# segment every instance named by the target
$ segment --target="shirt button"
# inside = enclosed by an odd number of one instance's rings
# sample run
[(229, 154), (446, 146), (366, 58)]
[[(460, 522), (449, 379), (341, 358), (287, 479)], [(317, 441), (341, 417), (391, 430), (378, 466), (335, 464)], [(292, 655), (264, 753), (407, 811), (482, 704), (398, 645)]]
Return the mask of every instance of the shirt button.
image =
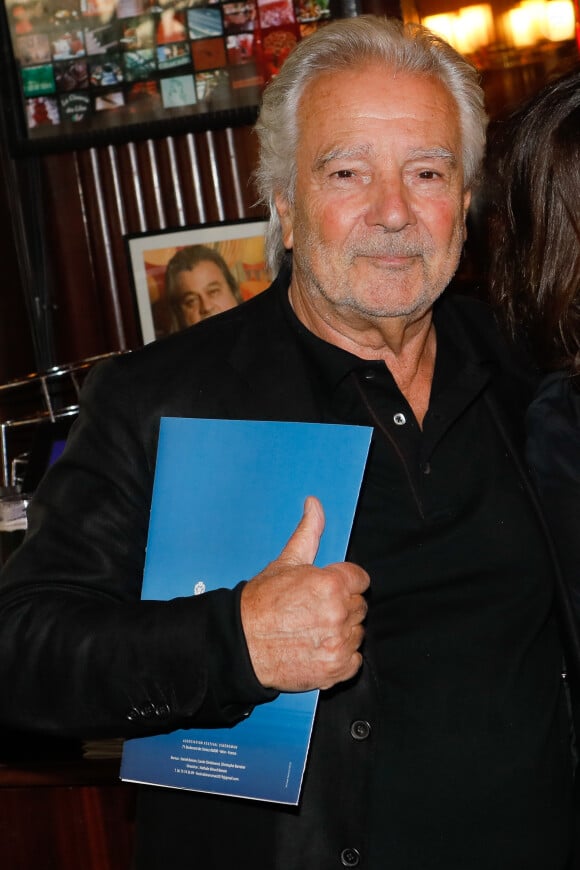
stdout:
[(399, 412), (394, 415), (393, 420), (396, 425), (399, 426), (405, 425), (406, 421), (406, 418), (404, 414), (400, 412)]
[(371, 368), (364, 371), (363, 376), (365, 380), (370, 381), (374, 380), (376, 377), (376, 370)]
[(346, 848), (342, 850), (340, 858), (342, 866), (347, 867), (358, 867), (360, 860), (360, 854), (357, 849), (351, 848)]
[(366, 740), (370, 736), (371, 728), (370, 724), (364, 720), (356, 720), (351, 723), (350, 729), (350, 733), (353, 739), (359, 741)]

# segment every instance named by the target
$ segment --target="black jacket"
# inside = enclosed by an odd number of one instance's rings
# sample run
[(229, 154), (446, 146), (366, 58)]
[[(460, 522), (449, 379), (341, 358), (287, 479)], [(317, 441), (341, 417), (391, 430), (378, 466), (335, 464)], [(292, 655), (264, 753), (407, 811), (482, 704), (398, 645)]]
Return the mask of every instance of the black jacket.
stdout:
[[(240, 624), (238, 588), (170, 602), (139, 602), (159, 420), (163, 415), (317, 421), (308, 370), (279, 300), (287, 285), (287, 276), (246, 304), (142, 350), (101, 363), (92, 371), (83, 390), (80, 413), (63, 457), (49, 472), (30, 506), (27, 540), (6, 565), (0, 584), (0, 688), (6, 725), (58, 734), (130, 737), (178, 728), (234, 725), (252, 706), (272, 698), (255, 680)], [(357, 865), (357, 850), (365, 854), (369, 771), (373, 764), (373, 738), (361, 739), (357, 722), (372, 722), (378, 705), (372, 667), (364, 666), (355, 679), (321, 695), (300, 808), (205, 796), (168, 789), (144, 789), (138, 838), (139, 868), (228, 868), (244, 863), (262, 870), (320, 870)], [(535, 384), (525, 368), (518, 365), (500, 339), (488, 309), (474, 301), (452, 296), (439, 301), (469, 356), (484, 353), (495, 360), (494, 374), (486, 390), (486, 400), (532, 500), (534, 496), (519, 458), (523, 447), (523, 415)], [(564, 629), (571, 629), (568, 605), (562, 594)], [(571, 656), (576, 654), (578, 640), (567, 636)]]
[[(547, 522), (555, 542), (564, 577), (566, 593), (570, 599), (577, 626), (580, 626), (580, 551), (579, 518), (580, 496), (580, 393), (573, 385), (567, 372), (556, 372), (544, 377), (526, 414), (526, 457), (532, 479), (539, 494)], [(570, 663), (573, 668), (576, 658), (572, 652), (570, 656)], [(575, 704), (580, 703), (577, 691), (574, 695)], [(571, 675), (573, 681), (578, 676), (575, 670)], [(576, 716), (577, 734), (580, 719)], [(568, 636), (574, 638), (574, 634), (569, 630)]]

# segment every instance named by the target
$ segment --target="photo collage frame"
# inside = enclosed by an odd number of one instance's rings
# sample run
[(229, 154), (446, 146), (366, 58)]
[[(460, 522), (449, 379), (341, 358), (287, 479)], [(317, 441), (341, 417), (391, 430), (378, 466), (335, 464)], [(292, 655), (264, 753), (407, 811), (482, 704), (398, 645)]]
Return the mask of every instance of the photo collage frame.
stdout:
[(264, 85), (276, 73), (295, 43), (330, 19), (329, 0), (246, 0), (237, 3), (226, 0), (4, 0), (7, 28), (17, 79), (25, 138), (31, 141), (105, 136), (108, 131), (172, 120), (213, 117), (257, 106)]

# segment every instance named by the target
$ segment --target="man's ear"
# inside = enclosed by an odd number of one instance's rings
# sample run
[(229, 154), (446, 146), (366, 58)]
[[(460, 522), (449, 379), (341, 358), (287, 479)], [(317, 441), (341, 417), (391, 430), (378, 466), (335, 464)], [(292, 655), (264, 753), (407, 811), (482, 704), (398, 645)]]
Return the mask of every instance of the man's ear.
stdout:
[(286, 250), (291, 250), (293, 247), (293, 210), (287, 199), (279, 193), (275, 197), (275, 206), (280, 219), (282, 233), (282, 237)]

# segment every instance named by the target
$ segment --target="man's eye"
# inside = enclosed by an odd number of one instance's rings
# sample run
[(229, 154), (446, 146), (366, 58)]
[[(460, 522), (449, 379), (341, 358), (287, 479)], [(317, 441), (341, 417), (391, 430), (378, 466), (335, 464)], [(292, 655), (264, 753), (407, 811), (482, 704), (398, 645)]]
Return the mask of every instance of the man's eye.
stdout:
[(429, 180), (441, 177), (439, 173), (433, 170), (424, 170), (419, 173), (420, 178)]
[(338, 178), (350, 178), (354, 176), (354, 172), (352, 170), (346, 169), (341, 169), (332, 174)]

